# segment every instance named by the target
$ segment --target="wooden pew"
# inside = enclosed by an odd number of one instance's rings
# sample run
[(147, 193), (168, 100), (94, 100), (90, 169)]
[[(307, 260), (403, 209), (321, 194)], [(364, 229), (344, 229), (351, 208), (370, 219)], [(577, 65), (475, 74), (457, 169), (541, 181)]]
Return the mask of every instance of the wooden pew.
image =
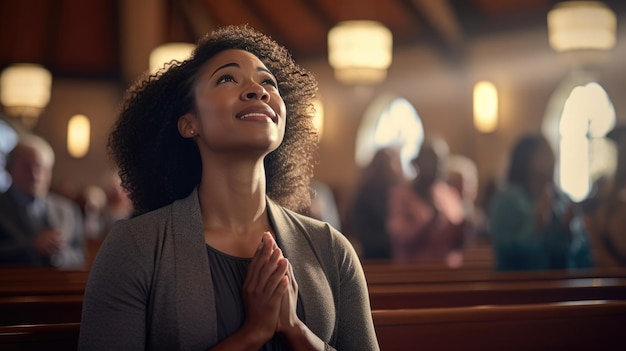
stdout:
[(83, 295), (37, 295), (35, 296), (20, 296), (0, 297), (0, 326), (14, 325), (19, 324), (48, 324), (61, 323), (80, 322), (82, 310)]
[(51, 268), (19, 267), (1, 267), (0, 272), (0, 325), (56, 323), (75, 322), (80, 322), (83, 296), (89, 272), (82, 270), (70, 271)]
[[(626, 276), (626, 268), (619, 271), (605, 271), (593, 270), (582, 272), (530, 272), (450, 271), (446, 281), (441, 281), (442, 273), (432, 274), (422, 281), (403, 269), (379, 275), (377, 282), (371, 275), (367, 275), (372, 309), (379, 309), (449, 307), (494, 304), (538, 303), (598, 299), (626, 299), (626, 278), (594, 278), (592, 277)], [(64, 322), (78, 322), (88, 273), (81, 271), (55, 271), (35, 269), (33, 274), (26, 278), (27, 274), (18, 270), (14, 271), (13, 283), (5, 274), (0, 281), (0, 324)]]
[(626, 278), (583, 278), (577, 279), (556, 280), (485, 282), (452, 282), (448, 283), (372, 285), (368, 287), (372, 309), (391, 309), (449, 307), (487, 305), (547, 303), (552, 302), (586, 300), (626, 300)]
[[(421, 309), (374, 310), (372, 314), (380, 348), (385, 351), (421, 349), (432, 350), (513, 350), (622, 350), (626, 343), (623, 338), (623, 326), (626, 321), (626, 301), (581, 301), (576, 303), (519, 305)], [(76, 323), (57, 324), (5, 326), (0, 327), (0, 350), (76, 350), (80, 325)]]
[(603, 350), (607, 351), (623, 350), (626, 345), (624, 337), (624, 325), (626, 325), (626, 301), (580, 301), (576, 303), (564, 304), (541, 304), (422, 309), (374, 310), (373, 317), (380, 347), (382, 351), (407, 350), (461, 350), (465, 351), (484, 350)]
[(626, 278), (626, 268), (622, 267), (595, 268), (571, 270), (523, 271), (506, 272), (478, 269), (444, 269), (434, 270), (418, 265), (398, 265), (390, 264), (386, 267), (379, 266), (371, 270), (365, 265), (364, 269), (368, 285), (389, 284), (447, 283), (458, 282), (503, 281), (561, 280), (565, 279), (596, 278)]
[[(377, 285), (369, 287), (371, 307), (375, 310), (390, 309), (457, 307), (465, 306), (527, 304), (588, 300), (626, 300), (626, 279), (618, 278), (599, 278), (597, 279), (575, 279), (556, 281), (545, 280), (512, 282), (469, 282), (418, 284)], [(61, 294), (14, 296), (0, 296), (0, 325), (8, 325), (26, 323), (49, 323), (80, 322), (83, 297), (82, 292), (74, 294)]]
[(87, 282), (89, 272), (82, 270), (60, 270), (52, 268), (26, 267), (12, 268), (2, 267), (0, 270), (0, 297), (30, 296), (49, 295), (59, 295), (82, 294)]
[(82, 282), (69, 283), (51, 282), (23, 282), (21, 283), (14, 283), (4, 286), (0, 286), (0, 297), (23, 296), (38, 296), (61, 295), (83, 295), (86, 283)]
[(76, 350), (78, 345), (78, 340), (80, 327), (80, 323), (63, 323), (61, 324), (20, 325), (8, 326), (0, 326), (0, 349), (6, 351), (38, 351), (42, 350), (51, 351), (59, 351)]
[(62, 270), (50, 267), (4, 267), (0, 266), (0, 285), (6, 282), (25, 281), (36, 280), (65, 282), (82, 281), (86, 281), (89, 271), (85, 270)]

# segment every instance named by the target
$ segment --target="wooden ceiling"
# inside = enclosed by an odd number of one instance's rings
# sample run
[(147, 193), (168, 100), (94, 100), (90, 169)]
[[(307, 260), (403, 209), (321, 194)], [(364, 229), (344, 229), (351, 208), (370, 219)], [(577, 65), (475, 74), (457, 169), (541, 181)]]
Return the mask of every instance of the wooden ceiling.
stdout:
[[(546, 14), (557, 1), (553, 0), (270, 0), (158, 0), (166, 2), (167, 7), (163, 41), (195, 41), (205, 32), (218, 25), (247, 23), (271, 36), (292, 51), (297, 60), (327, 56), (326, 32), (339, 21), (355, 19), (368, 19), (380, 21), (393, 32), (394, 47), (420, 44), (431, 45), (441, 52), (442, 56), (456, 60), (463, 59), (464, 44), (480, 36), (546, 25)], [(121, 37), (125, 35), (121, 29), (120, 12), (122, 0), (0, 0), (0, 69), (14, 62), (30, 62), (43, 64), (58, 76), (94, 79), (121, 79)], [(624, 0), (604, 0), (606, 4), (618, 12), (623, 12), (626, 4)]]

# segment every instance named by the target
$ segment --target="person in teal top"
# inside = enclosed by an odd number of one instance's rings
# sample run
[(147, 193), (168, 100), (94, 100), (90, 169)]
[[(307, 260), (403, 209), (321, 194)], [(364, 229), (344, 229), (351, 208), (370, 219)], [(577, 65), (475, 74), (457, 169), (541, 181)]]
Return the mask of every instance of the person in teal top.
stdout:
[(589, 246), (578, 209), (567, 196), (556, 187), (553, 181), (554, 177), (555, 155), (547, 141), (542, 135), (528, 135), (521, 138), (512, 151), (506, 182), (503, 188), (499, 190), (490, 203), (488, 211), (489, 226), (495, 253), (497, 270), (538, 270), (580, 268), (590, 267), (591, 263)]

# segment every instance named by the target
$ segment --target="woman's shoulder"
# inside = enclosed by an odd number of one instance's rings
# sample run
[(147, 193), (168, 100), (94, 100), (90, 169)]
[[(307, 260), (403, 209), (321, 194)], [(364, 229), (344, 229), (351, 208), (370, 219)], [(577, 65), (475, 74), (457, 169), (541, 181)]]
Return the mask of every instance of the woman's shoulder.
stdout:
[(289, 219), (293, 223), (304, 228), (307, 232), (316, 233), (321, 233), (328, 232), (337, 231), (332, 225), (327, 222), (314, 218), (298, 212), (292, 210), (279, 205), (274, 205), (282, 211), (282, 216)]
[(520, 186), (515, 184), (506, 185), (501, 187), (494, 195), (494, 200), (498, 199), (502, 201), (512, 201), (527, 200), (528, 196), (525, 190)]
[(119, 223), (123, 223), (128, 226), (134, 226), (153, 225), (163, 221), (166, 217), (171, 211), (173, 204), (171, 204), (160, 208), (146, 212), (133, 214), (131, 217), (123, 220), (120, 220)]
[(143, 243), (156, 239), (155, 233), (163, 231), (170, 219), (172, 210), (172, 204), (167, 206), (154, 210), (133, 216), (129, 218), (118, 220), (112, 227), (110, 232), (107, 236), (107, 240), (126, 241), (131, 240)]
[(316, 245), (338, 245), (342, 246), (346, 244), (347, 240), (343, 234), (337, 229), (333, 227), (330, 223), (310, 217), (273, 203), (270, 208), (272, 209), (272, 214), (277, 225), (292, 225), (298, 228), (303, 234), (307, 236), (312, 243)]
[(490, 213), (500, 210), (509, 210), (512, 208), (516, 208), (520, 210), (532, 207), (532, 202), (529, 195), (527, 193), (521, 186), (515, 185), (506, 185), (499, 189), (494, 195), (490, 202), (488, 209)]

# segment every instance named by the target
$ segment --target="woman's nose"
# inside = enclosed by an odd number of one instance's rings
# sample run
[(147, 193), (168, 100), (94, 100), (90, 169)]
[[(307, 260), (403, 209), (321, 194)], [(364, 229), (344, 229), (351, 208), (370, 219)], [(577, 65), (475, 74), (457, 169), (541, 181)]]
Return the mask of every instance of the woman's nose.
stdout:
[(269, 101), (270, 96), (266, 89), (262, 85), (255, 82), (251, 82), (246, 88), (243, 92), (242, 97), (243, 100), (249, 100), (256, 99), (264, 101)]

